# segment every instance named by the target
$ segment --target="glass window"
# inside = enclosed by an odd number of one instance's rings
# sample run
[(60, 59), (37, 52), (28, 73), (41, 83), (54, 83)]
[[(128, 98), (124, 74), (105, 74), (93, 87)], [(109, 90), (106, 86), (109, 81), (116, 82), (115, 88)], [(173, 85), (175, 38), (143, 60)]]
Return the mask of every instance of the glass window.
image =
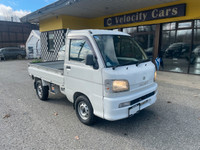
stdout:
[(123, 28), (123, 32), (130, 34), (133, 33), (137, 32), (137, 27), (131, 27), (129, 28)]
[(33, 47), (28, 47), (29, 54), (33, 54)]
[(146, 33), (147, 34), (138, 34), (134, 35), (134, 38), (137, 43), (143, 48), (147, 56), (151, 59), (153, 58), (154, 44), (154, 34), (150, 34)]
[(94, 36), (95, 41), (96, 41), (103, 58), (105, 63), (107, 67), (111, 67), (127, 65), (135, 64), (139, 62), (147, 61), (148, 60), (147, 57), (143, 51), (139, 46), (132, 38), (128, 36), (110, 35), (96, 35), (97, 36)]
[(48, 32), (48, 51), (54, 51), (54, 36), (53, 32)]
[(192, 74), (200, 74), (200, 29), (194, 29), (194, 42), (193, 49), (191, 53), (190, 60), (190, 71), (188, 71)]
[(192, 29), (188, 29), (186, 30), (178, 30), (177, 33), (176, 42), (183, 42), (187, 44), (191, 44), (192, 33)]
[(156, 27), (156, 25), (150, 25), (148, 26), (138, 26), (138, 32), (146, 32), (155, 31)]
[(200, 28), (200, 20), (195, 20), (195, 28)]
[(89, 45), (86, 40), (76, 40), (72, 39), (70, 43), (70, 60), (77, 61), (85, 63), (86, 56), (89, 54), (93, 54), (91, 49)]
[(180, 22), (182, 23), (178, 23), (178, 27), (179, 29), (184, 28), (191, 28), (192, 26), (192, 22)]
[[(161, 49), (158, 54), (161, 54), (162, 60), (162, 64), (163, 68), (160, 69), (163, 70), (178, 72), (188, 73), (188, 68), (190, 68), (189, 73), (196, 74), (200, 74), (200, 61), (198, 53), (200, 45), (200, 28), (200, 20), (194, 20), (194, 35), (192, 34), (193, 26), (193, 21), (179, 22), (178, 22), (174, 25), (172, 25), (176, 28), (173, 29), (171, 24), (173, 23), (169, 23), (163, 24), (162, 37), (162, 42)], [(194, 40), (192, 44), (192, 36), (194, 36)]]
[(161, 70), (171, 71), (174, 72), (178, 72), (187, 73), (188, 71), (188, 65), (190, 60), (189, 60), (192, 35), (192, 29), (178, 29), (180, 30), (163, 31), (162, 34), (162, 42), (161, 49), (159, 52), (159, 54), (162, 59)]
[(163, 24), (162, 28), (163, 26), (163, 30), (171, 30), (171, 23), (166, 23), (164, 24)]
[(149, 31), (150, 30), (148, 26), (138, 26), (138, 32), (142, 32)]
[(174, 22), (175, 23), (171, 23), (171, 29), (174, 30), (176, 29), (176, 23)]
[(163, 24), (162, 28), (163, 26), (163, 30), (174, 30), (176, 27), (176, 23), (174, 22), (170, 23), (167, 23)]
[(199, 45), (200, 43), (200, 29), (194, 29), (194, 46), (192, 47), (195, 47)]
[(123, 31), (124, 32), (130, 34), (134, 39), (144, 50), (149, 59), (152, 59), (153, 58), (154, 44), (154, 34), (156, 29), (156, 25), (150, 25), (146, 26), (141, 26), (128, 28), (124, 28)]
[(163, 31), (162, 34), (162, 43), (161, 48), (162, 50), (167, 48), (170, 44), (175, 43), (175, 31)]

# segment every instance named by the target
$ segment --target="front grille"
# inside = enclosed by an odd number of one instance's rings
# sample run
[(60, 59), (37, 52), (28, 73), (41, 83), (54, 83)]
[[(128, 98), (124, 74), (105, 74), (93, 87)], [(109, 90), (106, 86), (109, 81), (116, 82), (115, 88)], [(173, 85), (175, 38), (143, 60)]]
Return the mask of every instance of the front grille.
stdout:
[(135, 104), (150, 97), (154, 95), (155, 93), (155, 91), (152, 92), (148, 94), (143, 96), (131, 101), (131, 105)]

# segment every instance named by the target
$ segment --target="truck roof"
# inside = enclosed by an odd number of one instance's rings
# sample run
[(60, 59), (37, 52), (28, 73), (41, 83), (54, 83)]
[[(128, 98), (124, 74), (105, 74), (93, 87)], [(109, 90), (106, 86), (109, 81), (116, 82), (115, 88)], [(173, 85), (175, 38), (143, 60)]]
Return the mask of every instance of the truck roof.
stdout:
[(123, 32), (110, 30), (105, 30), (91, 29), (86, 29), (84, 30), (70, 30), (68, 34), (68, 35), (81, 34), (89, 34), (87, 33), (94, 35), (120, 35), (131, 36), (128, 34)]

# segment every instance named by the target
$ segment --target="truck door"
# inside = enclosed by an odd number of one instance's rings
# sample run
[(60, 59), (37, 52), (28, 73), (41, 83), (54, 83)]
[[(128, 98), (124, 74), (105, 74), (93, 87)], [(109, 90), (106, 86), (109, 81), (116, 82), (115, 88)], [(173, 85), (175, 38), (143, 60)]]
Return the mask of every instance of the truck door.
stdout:
[(102, 94), (103, 96), (102, 87), (102, 80), (101, 69), (94, 69), (93, 66), (89, 66), (85, 64), (86, 60), (86, 56), (89, 54), (95, 55), (94, 49), (93, 48), (88, 38), (84, 37), (78, 38), (74, 37), (72, 38), (68, 38), (66, 45), (66, 49), (65, 58), (64, 70), (65, 78), (65, 88), (66, 94), (68, 99), (73, 102), (75, 98), (73, 98), (75, 93), (78, 92), (82, 93), (87, 96), (90, 101), (92, 105), (94, 110), (94, 114), (98, 115), (99, 116), (103, 116), (103, 107)]

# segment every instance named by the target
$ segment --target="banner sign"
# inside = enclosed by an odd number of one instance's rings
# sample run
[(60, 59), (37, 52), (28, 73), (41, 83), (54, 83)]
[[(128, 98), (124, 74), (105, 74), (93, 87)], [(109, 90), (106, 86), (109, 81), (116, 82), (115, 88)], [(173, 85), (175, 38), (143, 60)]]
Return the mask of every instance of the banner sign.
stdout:
[(117, 25), (126, 24), (134, 23), (147, 21), (159, 19), (169, 18), (176, 17), (185, 16), (186, 14), (186, 4), (178, 4), (180, 5), (166, 6), (168, 7), (157, 8), (145, 11), (138, 12), (126, 14), (125, 15), (121, 15), (107, 18), (104, 19), (104, 26), (106, 27), (113, 26)]

